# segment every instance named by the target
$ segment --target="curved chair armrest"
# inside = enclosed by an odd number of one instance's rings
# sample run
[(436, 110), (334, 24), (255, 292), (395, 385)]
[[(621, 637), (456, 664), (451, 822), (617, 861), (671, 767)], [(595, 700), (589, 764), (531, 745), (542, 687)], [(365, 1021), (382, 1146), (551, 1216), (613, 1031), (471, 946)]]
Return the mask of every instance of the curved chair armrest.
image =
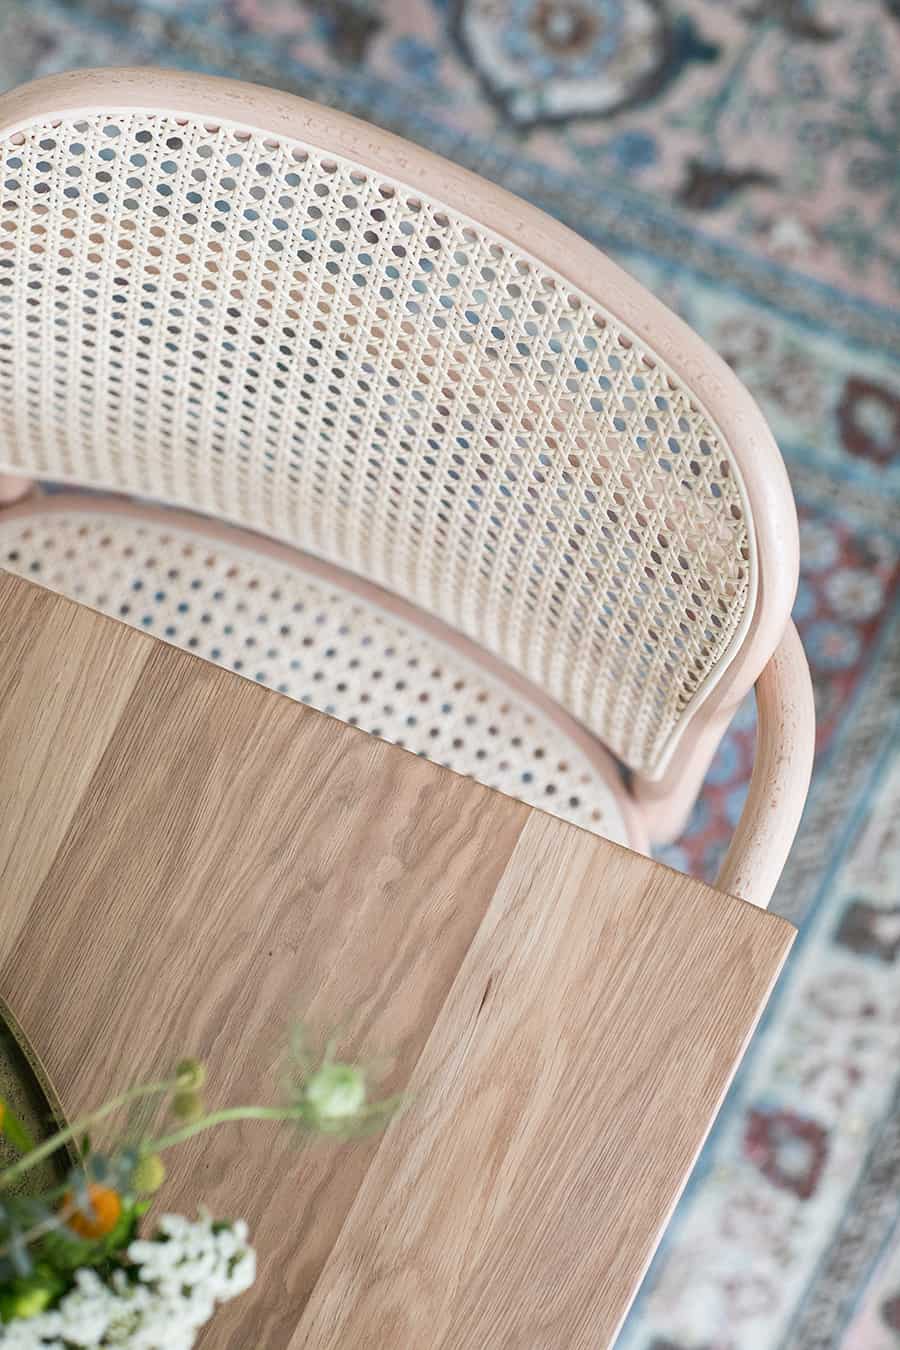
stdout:
[(14, 503), (22, 499), (32, 490), (33, 484), (31, 479), (7, 474), (0, 472), (0, 508)]
[(755, 758), (747, 800), (716, 882), (717, 888), (764, 908), (768, 906), (795, 837), (807, 795), (813, 763), (815, 724), (813, 696), (808, 664), (796, 628), (790, 621), (783, 639), (755, 685), (758, 719)]

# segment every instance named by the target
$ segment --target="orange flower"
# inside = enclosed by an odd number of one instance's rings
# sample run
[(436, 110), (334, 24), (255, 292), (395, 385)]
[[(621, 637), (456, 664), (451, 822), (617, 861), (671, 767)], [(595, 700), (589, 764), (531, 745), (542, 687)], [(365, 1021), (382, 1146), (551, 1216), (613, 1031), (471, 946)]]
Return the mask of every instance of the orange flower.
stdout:
[[(86, 1211), (76, 1208), (66, 1221), (69, 1227), (80, 1237), (86, 1240), (95, 1240), (106, 1236), (115, 1226), (122, 1212), (121, 1196), (115, 1190), (93, 1182), (87, 1187), (90, 1206)], [(74, 1197), (69, 1193), (64, 1197), (63, 1208), (67, 1209), (74, 1203)]]

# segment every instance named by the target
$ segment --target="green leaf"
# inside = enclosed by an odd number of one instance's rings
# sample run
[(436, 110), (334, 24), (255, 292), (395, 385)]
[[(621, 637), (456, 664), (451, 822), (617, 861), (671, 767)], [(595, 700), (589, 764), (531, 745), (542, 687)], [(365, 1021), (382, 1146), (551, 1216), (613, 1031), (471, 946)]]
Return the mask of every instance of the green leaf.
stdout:
[(40, 1251), (42, 1259), (49, 1267), (58, 1272), (65, 1273), (72, 1272), (82, 1266), (96, 1264), (91, 1258), (96, 1244), (82, 1239), (71, 1230), (63, 1225), (45, 1234), (40, 1241)]
[(128, 1245), (136, 1235), (139, 1217), (139, 1205), (135, 1203), (123, 1203), (122, 1211), (114, 1227), (102, 1241), (104, 1256), (108, 1256)]
[(34, 1142), (25, 1127), (3, 1099), (0, 1099), (0, 1127), (3, 1135), (14, 1148), (21, 1153), (27, 1153), (35, 1147)]
[(6, 1323), (16, 1320), (30, 1318), (43, 1311), (66, 1289), (66, 1283), (59, 1276), (44, 1267), (36, 1270), (31, 1276), (13, 1281), (8, 1285), (0, 1290), (0, 1321)]

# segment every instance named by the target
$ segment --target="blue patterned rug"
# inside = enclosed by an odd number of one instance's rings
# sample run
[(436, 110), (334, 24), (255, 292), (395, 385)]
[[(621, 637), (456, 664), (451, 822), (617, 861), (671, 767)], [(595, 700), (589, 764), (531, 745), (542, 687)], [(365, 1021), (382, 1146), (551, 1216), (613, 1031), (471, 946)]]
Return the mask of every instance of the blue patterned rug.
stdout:
[[(280, 86), (362, 115), (442, 152), (538, 203), (605, 248), (682, 314), (728, 359), (761, 402), (786, 455), (801, 513), (803, 566), (796, 616), (813, 667), (819, 714), (819, 758), (806, 820), (773, 907), (802, 926), (796, 949), (623, 1333), (620, 1350), (892, 1350), (900, 1345), (900, 759), (897, 749), (900, 632), (897, 601), (900, 460), (900, 2), (894, 0), (374, 0), (0, 0), (0, 85), (71, 67), (131, 63), (202, 69)], [(686, 837), (668, 856), (675, 866), (710, 875), (741, 809), (752, 753), (752, 709), (737, 717)]]

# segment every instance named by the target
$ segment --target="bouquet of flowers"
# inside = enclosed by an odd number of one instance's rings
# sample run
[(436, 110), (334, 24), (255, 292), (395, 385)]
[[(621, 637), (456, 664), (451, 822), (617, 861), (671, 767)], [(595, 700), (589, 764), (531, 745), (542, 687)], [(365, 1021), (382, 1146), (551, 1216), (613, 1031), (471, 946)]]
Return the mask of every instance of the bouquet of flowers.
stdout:
[[(371, 1100), (366, 1069), (335, 1059), (333, 1041), (315, 1058), (309, 1054), (302, 1028), (292, 1038), (290, 1071), (281, 1103), (206, 1109), (206, 1067), (196, 1059), (183, 1059), (168, 1079), (135, 1085), (36, 1145), (8, 1105), (0, 1098), (0, 1133), (19, 1156), (0, 1173), (0, 1350), (79, 1350), (83, 1347), (127, 1347), (131, 1350), (190, 1350), (201, 1327), (210, 1319), (218, 1305), (238, 1296), (254, 1282), (256, 1261), (244, 1221), (216, 1220), (203, 1211), (195, 1220), (167, 1213), (148, 1225), (146, 1216), (166, 1176), (164, 1154), (201, 1132), (241, 1120), (280, 1121), (304, 1136), (350, 1137), (384, 1124), (398, 1099)], [(100, 1150), (91, 1146), (91, 1131), (122, 1113), (129, 1118), (115, 1143)], [(69, 1154), (57, 1181), (40, 1189), (27, 1183), (64, 1150)]]

